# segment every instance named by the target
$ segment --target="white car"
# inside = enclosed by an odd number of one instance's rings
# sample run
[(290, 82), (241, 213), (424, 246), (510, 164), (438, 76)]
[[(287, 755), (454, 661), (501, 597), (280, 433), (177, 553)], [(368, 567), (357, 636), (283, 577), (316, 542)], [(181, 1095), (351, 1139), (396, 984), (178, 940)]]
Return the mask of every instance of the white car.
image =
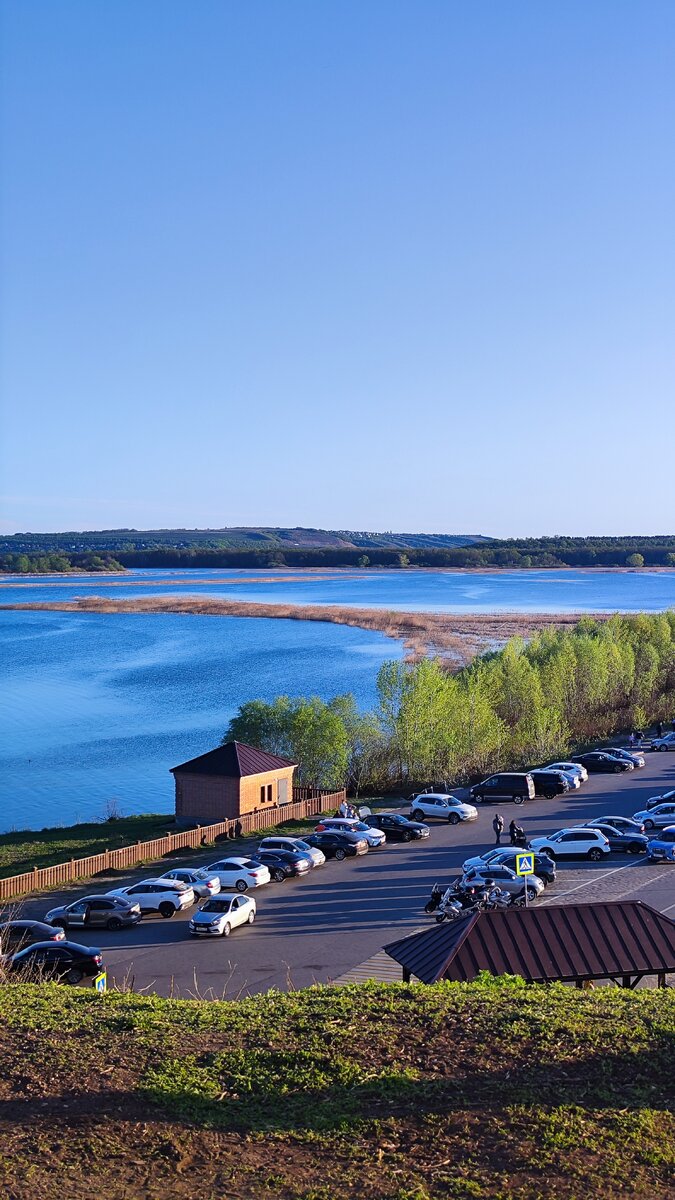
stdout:
[(176, 912), (192, 906), (197, 901), (193, 888), (180, 881), (158, 878), (154, 878), (108, 891), (107, 895), (126, 897), (133, 904), (138, 904), (142, 912), (158, 911), (163, 918), (171, 918)]
[(424, 793), (415, 796), (411, 803), (410, 819), (417, 821), (423, 821), (429, 818), (436, 818), (447, 821), (452, 824), (457, 824), (461, 821), (469, 821), (477, 819), (478, 811), (474, 805), (463, 802), (453, 795), (438, 793)]
[(372, 827), (357, 819), (349, 818), (327, 818), (319, 823), (314, 830), (318, 833), (327, 832), (345, 832), (357, 834), (367, 842), (369, 848), (377, 848), (383, 846), (386, 841), (386, 835), (384, 831)]
[(611, 852), (608, 839), (597, 829), (576, 827), (560, 830), (547, 837), (542, 836), (529, 839), (529, 848), (538, 853), (545, 853), (555, 860), (566, 857), (585, 857), (592, 861), (598, 861)]
[(327, 859), (320, 849), (310, 846), (304, 839), (288, 836), (269, 836), (261, 840), (259, 846), (260, 850), (290, 850), (303, 854), (311, 863), (313, 867), (324, 865)]
[(256, 917), (256, 904), (254, 898), (243, 895), (220, 895), (210, 899), (196, 911), (189, 923), (189, 932), (194, 936), (228, 936), (233, 928), (243, 924), (253, 924)]
[(234, 857), (221, 860), (207, 866), (205, 870), (208, 874), (218, 876), (222, 889), (235, 889), (241, 892), (267, 884), (271, 881), (271, 875), (269, 869), (264, 865), (254, 860), (243, 857)]
[(546, 770), (559, 770), (568, 775), (576, 775), (581, 783), (588, 781), (588, 771), (582, 764), (570, 762), (558, 762), (547, 765)]
[(675, 730), (664, 734), (662, 737), (652, 739), (651, 744), (651, 750), (666, 751), (675, 750)]
[(643, 810), (633, 814), (633, 819), (643, 825), (646, 832), (656, 828), (664, 828), (675, 823), (675, 802), (668, 802), (657, 805), (651, 809)]
[(221, 889), (220, 881), (218, 877), (198, 869), (177, 867), (163, 873), (160, 879), (178, 880), (192, 887), (195, 895), (202, 899), (206, 899), (219, 893)]

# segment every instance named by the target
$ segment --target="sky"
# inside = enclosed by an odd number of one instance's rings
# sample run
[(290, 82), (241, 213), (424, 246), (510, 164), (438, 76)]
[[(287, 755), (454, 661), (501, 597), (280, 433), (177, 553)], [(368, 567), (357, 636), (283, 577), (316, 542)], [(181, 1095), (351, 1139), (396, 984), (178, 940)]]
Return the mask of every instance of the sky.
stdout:
[(671, 0), (470, 0), (57, 0), (3, 0), (2, 39), (2, 525), (4, 531), (265, 525), (493, 535), (665, 533), (675, 530), (672, 420), (675, 371), (675, 6)]

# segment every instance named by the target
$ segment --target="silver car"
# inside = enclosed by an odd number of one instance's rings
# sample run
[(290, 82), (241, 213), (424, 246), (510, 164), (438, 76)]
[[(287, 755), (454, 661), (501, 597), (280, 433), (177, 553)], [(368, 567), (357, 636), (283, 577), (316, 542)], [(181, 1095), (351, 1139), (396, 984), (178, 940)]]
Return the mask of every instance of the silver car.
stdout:
[(462, 882), (471, 886), (480, 885), (486, 885), (490, 882), (495, 884), (511, 895), (512, 899), (524, 897), (526, 885), (528, 900), (535, 900), (544, 890), (545, 886), (542, 880), (536, 875), (525, 876), (518, 876), (515, 871), (504, 864), (485, 864), (481, 867), (474, 867), (465, 872)]
[(220, 893), (221, 885), (219, 877), (202, 869), (177, 867), (163, 873), (160, 878), (169, 880), (178, 881), (190, 886), (201, 900)]

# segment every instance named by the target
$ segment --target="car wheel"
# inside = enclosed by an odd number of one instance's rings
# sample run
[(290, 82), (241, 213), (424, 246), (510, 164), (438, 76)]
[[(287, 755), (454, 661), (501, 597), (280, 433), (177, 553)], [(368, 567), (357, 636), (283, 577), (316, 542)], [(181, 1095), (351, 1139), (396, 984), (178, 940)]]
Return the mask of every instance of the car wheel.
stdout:
[(548, 800), (553, 800), (555, 797), (556, 793), (549, 791), (544, 793), (544, 798)]
[(645, 829), (651, 829), (655, 828), (653, 820), (649, 819), (645, 819), (644, 824)]
[(238, 880), (235, 886), (237, 891), (242, 892), (247, 891), (248, 887), (247, 883), (243, 880)]
[(339, 861), (344, 861), (346, 855), (344, 849), (338, 848), (335, 852), (334, 858)]
[(525, 896), (523, 892), (518, 895), (513, 897), (511, 901), (511, 907), (524, 907), (525, 903)]
[(436, 923), (442, 923), (445, 919), (445, 915), (444, 913), (440, 913), (435, 916)]
[(160, 903), (158, 911), (163, 918), (167, 919), (172, 917), (176, 911), (174, 905), (168, 901)]
[(448, 818), (449, 823), (452, 825), (457, 825), (460, 819), (457, 813), (451, 813)]
[(223, 927), (221, 932), (221, 936), (226, 937), (230, 936), (231, 930), (231, 926), (229, 922), (226, 922)]
[(106, 928), (111, 931), (117, 931), (122, 928), (122, 920), (118, 917), (111, 917), (107, 922)]
[(514, 804), (518, 805), (522, 805), (524, 802), (524, 796), (520, 795), (516, 796), (514, 796), (513, 799)]
[(663, 745), (662, 745), (658, 747), (658, 749), (660, 752), (664, 752), (667, 750), (667, 746)]
[(633, 854), (641, 854), (643, 851), (643, 846), (637, 843), (631, 843), (628, 848), (629, 852)]
[(412, 835), (413, 836), (411, 832), (407, 830), (406, 829), (403, 833), (403, 840), (404, 842), (408, 842), (412, 839)]
[(623, 768), (618, 765), (613, 768), (613, 772), (615, 773), (619, 773), (623, 771)]
[(528, 900), (533, 902), (537, 899), (538, 893), (536, 888), (530, 887), (527, 890), (527, 894)]
[(598, 848), (593, 848), (588, 851), (587, 857), (591, 861), (596, 862), (602, 860), (603, 855), (602, 851)]
[(248, 924), (251, 925), (255, 922), (256, 914), (254, 910), (251, 910), (248, 916), (247, 921)]
[(275, 882), (282, 882), (286, 877), (285, 873), (281, 870), (276, 870), (272, 872), (272, 877)]
[(83, 971), (78, 968), (71, 968), (65, 976), (65, 979), (68, 984), (75, 985), (81, 982), (83, 975)]
[(555, 862), (556, 856), (555, 851), (547, 847), (541, 847), (541, 853), (544, 853)]
[(418, 821), (422, 821), (424, 817), (424, 813), (419, 810), (414, 810), (411, 815), (413, 820)]

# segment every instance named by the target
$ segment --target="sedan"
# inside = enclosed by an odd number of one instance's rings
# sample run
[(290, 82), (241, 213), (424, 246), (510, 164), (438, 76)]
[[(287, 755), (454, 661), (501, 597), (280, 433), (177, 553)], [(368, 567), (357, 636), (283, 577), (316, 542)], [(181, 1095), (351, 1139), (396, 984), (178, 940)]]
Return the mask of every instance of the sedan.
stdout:
[(632, 762), (635, 768), (644, 768), (646, 761), (642, 753), (629, 751), (623, 748), (615, 747), (604, 747), (603, 752), (611, 756), (625, 761)]
[(669, 802), (675, 802), (675, 790), (671, 790), (663, 794), (649, 798), (645, 803), (645, 810), (649, 810), (657, 806), (662, 803)]
[(215, 875), (219, 878), (222, 889), (235, 889), (241, 892), (270, 883), (271, 877), (268, 867), (257, 861), (243, 857), (233, 857), (224, 860), (220, 860), (206, 867), (207, 873)]
[(675, 862), (675, 824), (667, 827), (656, 837), (651, 839), (648, 844), (648, 853), (650, 860), (659, 861), (668, 861)]
[(530, 847), (533, 851), (546, 854), (553, 859), (582, 857), (587, 858), (591, 861), (600, 861), (605, 855), (610, 853), (610, 846), (606, 837), (598, 830), (585, 827), (576, 827), (558, 831), (547, 837), (540, 836), (530, 840)]
[(26, 971), (33, 977), (46, 978), (76, 985), (85, 977), (94, 977), (102, 971), (102, 955), (99, 949), (85, 946), (66, 940), (56, 944), (52, 941), (35, 943), (14, 954), (4, 962), (5, 969), (11, 972)]
[(642, 823), (646, 831), (656, 828), (665, 828), (675, 822), (675, 802), (667, 802), (657, 805), (651, 809), (638, 812), (633, 815), (633, 819)]
[(253, 898), (245, 895), (229, 896), (222, 895), (208, 900), (202, 907), (195, 912), (188, 925), (189, 933), (195, 936), (229, 936), (232, 929), (240, 925), (254, 923), (256, 916), (256, 903)]
[(598, 829), (607, 839), (612, 851), (622, 851), (634, 854), (643, 854), (647, 852), (648, 839), (644, 834), (632, 833), (620, 830), (610, 824), (597, 820), (586, 822), (586, 827)]
[(75, 928), (103, 928), (113, 931), (134, 926), (140, 922), (142, 915), (140, 905), (128, 899), (114, 896), (95, 895), (84, 897), (67, 905), (54, 908), (46, 912), (45, 921), (51, 926), (58, 926), (62, 929)]
[(562, 770), (564, 773), (576, 775), (581, 783), (588, 781), (588, 770), (580, 763), (567, 761), (565, 762), (557, 762), (547, 765), (545, 769), (550, 770)]
[(483, 863), (480, 868), (474, 867), (464, 874), (463, 883), (469, 886), (488, 886), (493, 883), (511, 895), (512, 899), (524, 899), (526, 886), (528, 900), (535, 900), (544, 890), (544, 882), (536, 875), (531, 875), (526, 877), (517, 875), (515, 871), (504, 864), (487, 864)]
[(63, 929), (53, 927), (43, 922), (32, 920), (17, 919), (3, 922), (0, 926), (0, 948), (7, 953), (15, 953), (28, 946), (40, 942), (59, 942), (65, 940), (65, 933)]
[(280, 882), (291, 876), (301, 876), (308, 873), (313, 867), (309, 857), (292, 850), (263, 848), (255, 851), (255, 860), (267, 866), (273, 881)]
[(361, 820), (348, 818), (326, 818), (316, 826), (315, 832), (319, 833), (324, 831), (343, 832), (348, 832), (356, 834), (367, 842), (369, 848), (378, 848), (384, 845), (386, 841), (386, 833), (378, 827), (372, 827)]
[(202, 869), (177, 867), (163, 873), (160, 879), (176, 880), (191, 887), (197, 897), (206, 899), (219, 893), (221, 889), (220, 881), (217, 875), (211, 875)]
[(334, 858), (340, 862), (347, 857), (365, 854), (368, 852), (368, 843), (357, 834), (348, 832), (327, 831), (308, 835), (305, 839), (309, 844), (321, 850), (327, 858)]
[[(473, 869), (481, 870), (499, 865), (504, 865), (514, 869), (516, 855), (523, 852), (519, 847), (498, 847), (487, 851), (481, 856), (469, 858), (463, 863), (462, 870), (464, 874)], [(555, 881), (556, 877), (556, 870), (554, 861), (544, 854), (534, 854), (534, 874), (547, 885)]]
[(645, 830), (644, 824), (632, 818), (614, 815), (600, 815), (596, 820), (610, 825), (622, 832), (638, 834), (643, 834)]
[(408, 842), (412, 840), (428, 838), (430, 834), (430, 828), (422, 822), (413, 821), (398, 813), (379, 813), (372, 814), (365, 818), (365, 823), (371, 827), (384, 831), (388, 841)]
[(635, 768), (633, 763), (615, 758), (605, 752), (596, 751), (576, 756), (575, 755), (574, 760), (585, 766), (590, 773), (620, 773), (625, 771), (629, 771)]

